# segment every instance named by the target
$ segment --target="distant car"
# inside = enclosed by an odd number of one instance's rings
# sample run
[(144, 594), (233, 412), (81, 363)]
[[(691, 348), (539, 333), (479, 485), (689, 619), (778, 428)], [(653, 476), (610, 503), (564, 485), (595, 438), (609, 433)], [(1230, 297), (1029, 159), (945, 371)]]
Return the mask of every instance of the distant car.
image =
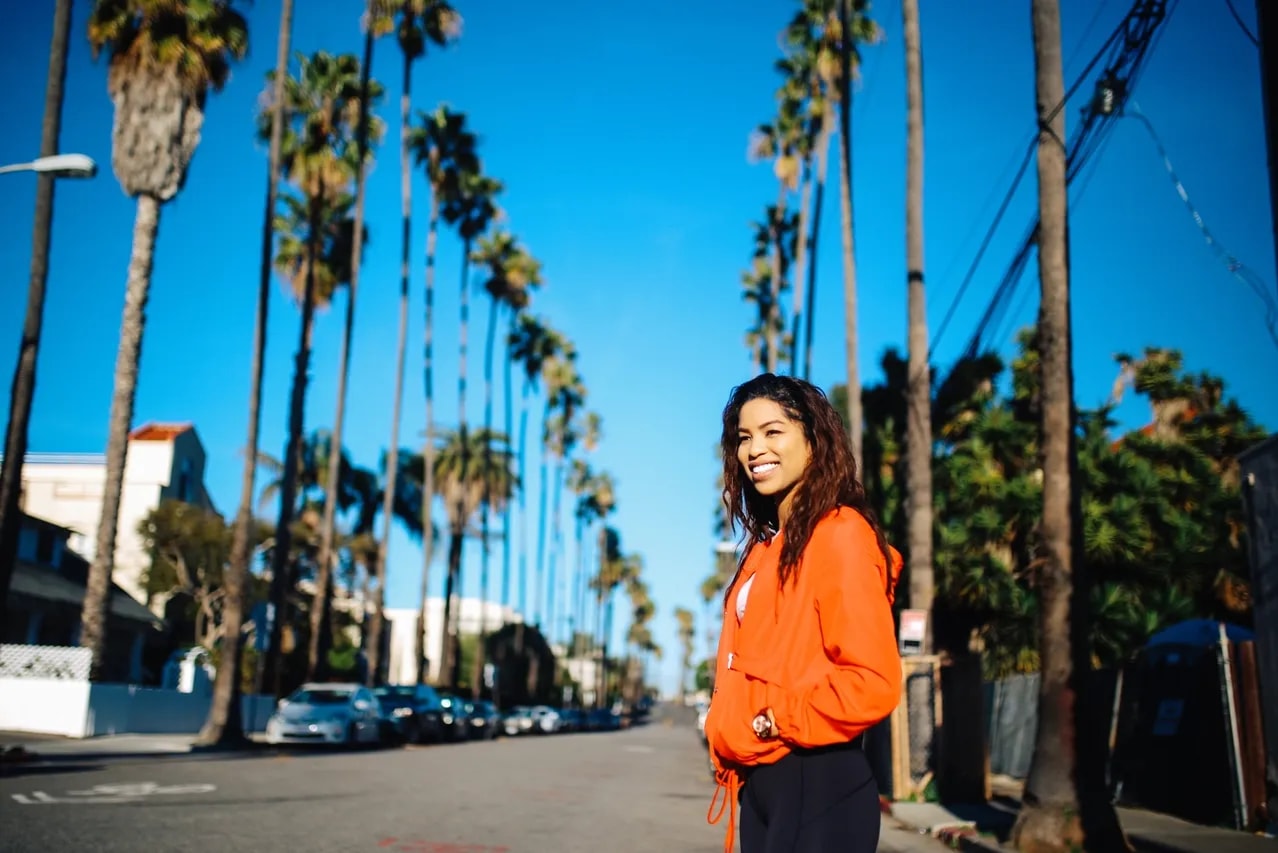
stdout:
[(531, 708), (526, 706), (516, 706), (503, 718), (502, 725), (504, 733), (510, 737), (530, 733), (534, 727), (534, 721)]
[(470, 702), (458, 696), (446, 693), (440, 693), (441, 721), (444, 740), (453, 741), (466, 740), (471, 737), (471, 729), (470, 722), (472, 707)]
[(336, 744), (379, 743), (381, 739), (380, 722), (382, 718), (379, 704), (371, 691), (362, 685), (352, 683), (342, 684), (307, 683), (303, 685), (280, 703), (266, 724), (266, 740), (272, 744)]
[(482, 700), (469, 703), (469, 716), (470, 736), (475, 739), (491, 739), (496, 737), (501, 731), (502, 716), (492, 702)]
[(534, 723), (534, 729), (546, 734), (558, 732), (561, 727), (561, 720), (558, 710), (546, 705), (537, 705), (530, 710)]
[(424, 743), (438, 741), (443, 737), (442, 708), (440, 697), (432, 686), (426, 685), (389, 685), (374, 688), (373, 692), (380, 703), (384, 716), (390, 720), (399, 739), (408, 743)]

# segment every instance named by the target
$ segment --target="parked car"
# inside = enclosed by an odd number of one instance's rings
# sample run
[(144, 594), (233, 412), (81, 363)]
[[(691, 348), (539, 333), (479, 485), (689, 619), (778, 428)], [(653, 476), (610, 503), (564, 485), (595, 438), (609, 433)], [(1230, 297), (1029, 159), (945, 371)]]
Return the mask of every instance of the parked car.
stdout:
[(511, 737), (531, 733), (534, 727), (534, 722), (531, 708), (527, 706), (515, 706), (503, 719), (503, 730), (506, 735)]
[(547, 705), (538, 705), (531, 708), (531, 715), (534, 722), (533, 729), (541, 733), (550, 734), (560, 731), (561, 719), (557, 710)]
[(471, 710), (469, 701), (455, 695), (446, 693), (439, 693), (443, 739), (447, 741), (457, 741), (470, 739), (471, 734), (470, 722)]
[(441, 740), (444, 736), (442, 718), (443, 709), (439, 694), (430, 685), (389, 685), (376, 688), (372, 691), (379, 701), (384, 716), (390, 720), (397, 739), (409, 743), (426, 743)]
[(480, 700), (468, 703), (470, 734), (471, 738), (485, 740), (495, 738), (502, 730), (502, 717), (493, 703), (485, 700)]
[(362, 685), (351, 683), (307, 683), (279, 703), (266, 725), (266, 739), (270, 744), (300, 743), (353, 745), (359, 743), (377, 744), (381, 741), (381, 709), (373, 693)]

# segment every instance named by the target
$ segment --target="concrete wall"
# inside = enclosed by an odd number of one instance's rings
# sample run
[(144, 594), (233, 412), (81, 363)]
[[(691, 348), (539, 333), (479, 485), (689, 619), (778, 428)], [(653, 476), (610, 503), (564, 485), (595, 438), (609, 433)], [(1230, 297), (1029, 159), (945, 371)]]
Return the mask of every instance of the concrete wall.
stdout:
[[(0, 730), (82, 737), (117, 734), (197, 734), (206, 719), (211, 697), (207, 695), (115, 684), (92, 684), (82, 681), (0, 678)], [(246, 731), (262, 731), (275, 703), (272, 696), (242, 696), (243, 723)]]

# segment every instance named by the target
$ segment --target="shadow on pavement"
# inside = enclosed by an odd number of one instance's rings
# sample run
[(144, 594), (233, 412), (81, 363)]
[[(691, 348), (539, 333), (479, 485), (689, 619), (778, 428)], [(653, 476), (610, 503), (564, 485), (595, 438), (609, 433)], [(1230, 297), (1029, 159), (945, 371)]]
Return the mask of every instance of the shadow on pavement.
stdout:
[(104, 765), (93, 763), (80, 763), (68, 762), (53, 764), (32, 762), (19, 764), (0, 764), (0, 779), (57, 774), (67, 774), (102, 770)]

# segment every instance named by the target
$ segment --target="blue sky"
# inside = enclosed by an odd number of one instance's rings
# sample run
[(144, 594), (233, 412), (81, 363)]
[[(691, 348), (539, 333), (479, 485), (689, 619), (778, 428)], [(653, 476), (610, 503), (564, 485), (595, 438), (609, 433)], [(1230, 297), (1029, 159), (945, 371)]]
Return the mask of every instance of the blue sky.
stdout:
[[(730, 389), (751, 371), (742, 338), (750, 317), (738, 284), (751, 248), (750, 226), (776, 194), (770, 168), (746, 162), (748, 132), (772, 115), (778, 32), (797, 4), (788, 1), (609, 4), (572, 0), (558, 4), (458, 3), (466, 22), (462, 41), (416, 65), (413, 96), (421, 109), (445, 101), (465, 112), (481, 137), (486, 170), (506, 183), (507, 224), (543, 263), (546, 282), (533, 307), (577, 342), (590, 405), (603, 416), (604, 441), (591, 461), (617, 480), (622, 547), (642, 553), (657, 606), (656, 634), (666, 649), (662, 683), (673, 686), (678, 656), (672, 609), (680, 603), (702, 613), (696, 587), (711, 565), (717, 418)], [(203, 136), (184, 191), (162, 211), (135, 420), (193, 420), (210, 455), (208, 485), (220, 510), (234, 512), (244, 436), (265, 154), (253, 137), (253, 114), (274, 56), (278, 3), (260, 0), (248, 8), (252, 50), (221, 93), (210, 98)], [(1104, 400), (1116, 375), (1112, 355), (1154, 345), (1180, 348), (1190, 369), (1215, 371), (1261, 423), (1278, 426), (1278, 400), (1271, 393), (1276, 353), (1261, 322), (1260, 304), (1212, 255), (1176, 194), (1143, 127), (1123, 118), (1071, 213), (1077, 397), (1084, 406)], [(1001, 0), (979, 4), (922, 3), (927, 135), (925, 203), (929, 319), (934, 330), (946, 311), (1033, 126), (1034, 88), (1028, 4)], [(96, 181), (58, 184), (45, 328), (30, 443), (34, 451), (103, 451), (134, 208), (110, 173), (111, 110), (103, 63), (92, 63), (84, 37), (86, 4), (76, 4), (61, 148), (88, 153), (103, 167)], [(1274, 261), (1256, 52), (1218, 0), (1197, 0), (1177, 7), (1135, 93), (1212, 232), (1273, 288)], [(898, 5), (881, 1), (872, 12), (885, 31), (884, 43), (867, 49), (854, 114), (861, 364), (869, 384), (885, 347), (904, 345), (904, 90)], [(346, 442), (358, 463), (374, 466), (389, 437), (398, 281), (398, 155), (392, 141), (370, 179), (367, 216), (372, 237), (361, 282)], [(39, 4), (22, 4), (0, 38), (9, 130), (0, 137), (0, 164), (28, 160), (37, 153), (51, 15)], [(10, 377), (25, 303), (34, 185), (31, 175), (6, 175), (0, 195), (0, 372)], [(814, 379), (826, 388), (845, 377), (837, 193), (833, 170), (819, 269)], [(960, 352), (1013, 249), (1033, 204), (1033, 171), (935, 356), (943, 370)], [(298, 313), (279, 287), (271, 307), (262, 449), (282, 452)], [(454, 419), (459, 246), (442, 236), (437, 301), (437, 412)], [(358, 0), (298, 5), (295, 50), (359, 51)], [(1077, 73), (1128, 8), (1126, 2), (1062, 3), (1067, 79)], [(332, 423), (341, 303), (319, 318), (306, 428)], [(403, 442), (415, 443), (423, 422), (420, 350), (422, 284), (415, 271)], [(421, 553), (400, 533), (392, 543), (389, 603), (413, 606)], [(398, 137), (399, 54), (390, 40), (380, 43), (373, 74), (387, 84), (388, 139)], [(1000, 343), (1034, 316), (1036, 277), (1031, 270)], [(415, 259), (423, 257), (425, 180), (415, 175)], [(469, 417), (482, 415), (480, 360), (472, 355)], [(466, 592), (478, 592), (477, 547), (469, 549)], [(1146, 419), (1141, 404), (1128, 402), (1119, 412), (1128, 426)], [(471, 341), (479, 340), (484, 310), (475, 310)], [(1239, 9), (1254, 32), (1254, 10), (1245, 2)], [(1081, 99), (1066, 112), (1070, 127), (1078, 120)]]

